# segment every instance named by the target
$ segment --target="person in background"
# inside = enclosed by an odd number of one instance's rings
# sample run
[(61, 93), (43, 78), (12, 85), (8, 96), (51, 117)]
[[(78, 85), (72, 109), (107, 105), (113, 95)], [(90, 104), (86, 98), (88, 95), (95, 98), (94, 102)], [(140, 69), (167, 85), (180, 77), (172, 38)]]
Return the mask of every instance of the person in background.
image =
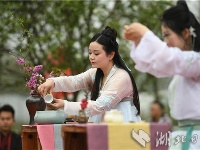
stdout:
[(154, 101), (151, 106), (150, 114), (151, 116), (150, 122), (161, 123), (169, 123), (171, 126), (171, 120), (165, 112), (165, 108), (163, 104), (159, 101)]
[(178, 144), (173, 144), (176, 142), (171, 142), (170, 148), (186, 150), (190, 149), (200, 149), (200, 141), (194, 144), (192, 140), (194, 134), (199, 135), (200, 130), (196, 128), (200, 126), (200, 108), (199, 110), (200, 102), (200, 52), (200, 25), (193, 13), (189, 11), (188, 7), (185, 1), (178, 1), (176, 6), (171, 7), (164, 12), (161, 19), (161, 24), (162, 34), (165, 41), (161, 41), (152, 31), (145, 26), (139, 23), (133, 23), (124, 27), (124, 35), (125, 39), (132, 41), (133, 45), (131, 52), (131, 57), (135, 63), (135, 68), (140, 71), (145, 73), (149, 73), (155, 76), (160, 78), (169, 77), (173, 77), (173, 78), (169, 86), (169, 99), (170, 113), (173, 118), (177, 120), (179, 127), (179, 131), (172, 132), (172, 140), (176, 141), (176, 137), (181, 134), (185, 136), (185, 141)]
[[(122, 60), (118, 50), (118, 44), (116, 40), (117, 36), (117, 31), (107, 26), (103, 31), (98, 33), (94, 35), (89, 44), (89, 59), (91, 63), (92, 68), (80, 74), (73, 76), (67, 76), (51, 78), (47, 79), (45, 83), (41, 84), (38, 88), (38, 90), (42, 96), (45, 96), (48, 91), (58, 92), (62, 91), (67, 92), (74, 92), (83, 89), (88, 89), (91, 93), (91, 98), (88, 102), (87, 108), (84, 110), (88, 118), (89, 116), (89, 122), (99, 123), (104, 121), (104, 116), (106, 111), (113, 109), (117, 109), (122, 112), (124, 118), (124, 122), (128, 123), (128, 122), (132, 121), (137, 122), (141, 121), (140, 114), (140, 108), (139, 97), (135, 81), (130, 71), (123, 60)], [(48, 108), (55, 109), (63, 108), (66, 114), (74, 115), (78, 115), (80, 108), (81, 110), (80, 102), (70, 102), (65, 100), (59, 99), (54, 99), (54, 104), (48, 104)]]
[(11, 129), (15, 122), (14, 116), (15, 114), (15, 112), (12, 106), (8, 105), (5, 105), (0, 108), (0, 150), (21, 150), (22, 148), (21, 140), (21, 136), (11, 131)]

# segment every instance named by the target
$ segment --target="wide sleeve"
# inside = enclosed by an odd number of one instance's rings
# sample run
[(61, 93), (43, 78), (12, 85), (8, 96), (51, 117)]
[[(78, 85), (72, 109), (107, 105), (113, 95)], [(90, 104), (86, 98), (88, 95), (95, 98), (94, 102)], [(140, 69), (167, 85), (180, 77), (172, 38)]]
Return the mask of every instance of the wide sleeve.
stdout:
[(198, 52), (190, 51), (182, 51), (178, 48), (172, 47), (168, 47), (165, 42), (162, 41), (150, 31), (148, 31), (141, 40), (137, 47), (135, 47), (134, 42), (132, 48), (132, 49), (130, 54), (135, 63), (135, 68), (140, 71), (149, 73), (157, 77), (170, 77), (176, 75), (176, 74), (190, 78), (199, 78), (200, 74), (200, 55)]
[(55, 84), (54, 88), (51, 90), (54, 92), (73, 92), (77, 91), (81, 89), (87, 89), (91, 88), (92, 82), (94, 81), (96, 70), (97, 69), (93, 68), (88, 70), (87, 71), (77, 75), (73, 76), (64, 76), (52, 78), (48, 78), (53, 80)]
[[(123, 73), (123, 74), (112, 77), (107, 84), (106, 88), (105, 90), (100, 92), (100, 96), (95, 100), (97, 101), (88, 100), (88, 105), (86, 109), (85, 110), (87, 116), (89, 117), (91, 116), (100, 114), (106, 111), (108, 111), (115, 107), (123, 98), (128, 96), (132, 96), (133, 93), (131, 80), (127, 72)], [(64, 110), (66, 114), (78, 115), (78, 113), (81, 108), (80, 106), (80, 102), (71, 102), (65, 101), (65, 103)]]

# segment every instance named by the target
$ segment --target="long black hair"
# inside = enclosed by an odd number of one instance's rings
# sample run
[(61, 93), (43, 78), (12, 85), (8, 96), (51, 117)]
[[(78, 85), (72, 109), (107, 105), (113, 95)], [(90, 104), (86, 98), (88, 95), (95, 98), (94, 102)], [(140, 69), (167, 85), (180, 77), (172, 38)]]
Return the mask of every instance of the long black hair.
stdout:
[[(122, 59), (118, 51), (118, 44), (116, 40), (117, 36), (117, 34), (116, 30), (111, 28), (107, 26), (101, 33), (97, 33), (90, 41), (90, 43), (95, 41), (102, 45), (107, 55), (114, 51), (115, 53), (114, 57), (113, 58), (114, 63), (117, 67), (125, 70), (129, 75), (130, 76), (133, 88), (133, 102), (138, 112), (137, 114), (140, 114), (140, 107), (138, 91), (133, 77), (130, 71), (127, 67), (125, 63)], [(103, 75), (103, 71), (99, 68), (97, 68), (95, 79), (92, 89), (91, 94), (91, 98), (92, 100), (96, 100), (97, 99), (99, 94), (100, 80), (102, 79)]]
[(192, 42), (194, 42), (193, 49), (195, 51), (199, 52), (200, 50), (200, 25), (199, 23), (192, 12), (190, 12), (186, 3), (184, 0), (179, 0), (178, 2), (177, 0), (177, 5), (170, 8), (166, 10), (163, 14), (161, 18), (161, 22), (166, 26), (179, 35), (182, 36), (182, 33), (185, 28), (190, 29), (190, 27), (194, 28), (195, 29), (194, 32), (196, 35), (196, 37), (193, 37), (192, 35)]

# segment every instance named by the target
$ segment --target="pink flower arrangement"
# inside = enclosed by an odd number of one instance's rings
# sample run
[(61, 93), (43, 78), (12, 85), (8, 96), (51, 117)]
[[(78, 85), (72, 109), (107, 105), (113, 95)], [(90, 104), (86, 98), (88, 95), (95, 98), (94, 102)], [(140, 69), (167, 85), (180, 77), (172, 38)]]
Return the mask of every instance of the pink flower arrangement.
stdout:
[(39, 72), (43, 67), (43, 65), (31, 66), (29, 62), (26, 62), (24, 58), (20, 58), (15, 56), (16, 57), (16, 61), (20, 67), (21, 70), (23, 70), (23, 74), (25, 77), (26, 83), (26, 87), (30, 88), (31, 90), (30, 94), (34, 93), (38, 93), (38, 91), (37, 90), (40, 84), (44, 83), (45, 79)]

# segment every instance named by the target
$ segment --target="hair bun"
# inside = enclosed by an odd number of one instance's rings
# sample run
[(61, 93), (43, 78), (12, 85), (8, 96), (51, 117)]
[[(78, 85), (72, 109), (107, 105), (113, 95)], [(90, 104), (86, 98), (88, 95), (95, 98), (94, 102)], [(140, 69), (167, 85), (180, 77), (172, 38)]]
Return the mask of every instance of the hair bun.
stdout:
[(177, 7), (181, 8), (187, 11), (189, 11), (189, 9), (185, 0), (178, 0), (177, 3)]
[(117, 31), (116, 30), (111, 28), (108, 26), (104, 27), (106, 28), (100, 33), (103, 35), (109, 38), (113, 41), (116, 41), (117, 35)]

